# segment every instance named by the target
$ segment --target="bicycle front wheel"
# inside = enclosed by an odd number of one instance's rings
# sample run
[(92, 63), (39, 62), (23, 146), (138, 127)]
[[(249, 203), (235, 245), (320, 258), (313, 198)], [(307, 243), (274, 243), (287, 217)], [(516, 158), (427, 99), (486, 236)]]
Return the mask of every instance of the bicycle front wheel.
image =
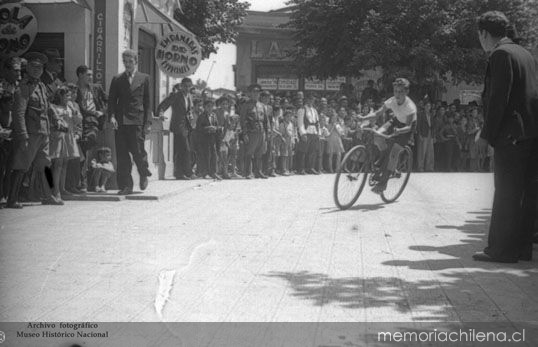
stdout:
[(344, 210), (349, 208), (356, 202), (363, 190), (365, 185), (368, 172), (367, 167), (367, 155), (365, 147), (359, 144), (348, 151), (338, 168), (335, 180), (333, 192), (334, 201), (338, 208)]
[(413, 154), (411, 150), (407, 145), (399, 154), (395, 172), (391, 173), (387, 185), (386, 189), (382, 192), (381, 197), (383, 201), (387, 203), (391, 203), (395, 201), (400, 197), (404, 190), (409, 180), (412, 168), (413, 162)]

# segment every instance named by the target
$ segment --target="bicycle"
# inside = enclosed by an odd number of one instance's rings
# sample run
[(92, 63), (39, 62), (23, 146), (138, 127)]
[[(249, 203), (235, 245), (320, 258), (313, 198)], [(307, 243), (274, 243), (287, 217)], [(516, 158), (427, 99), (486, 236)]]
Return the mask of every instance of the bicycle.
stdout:
[[(343, 210), (348, 209), (356, 202), (364, 189), (367, 181), (371, 188), (378, 183), (381, 177), (382, 171), (377, 164), (375, 137), (378, 136), (387, 140), (387, 145), (391, 145), (391, 135), (387, 135), (370, 128), (364, 128), (363, 131), (370, 132), (374, 135), (368, 137), (364, 145), (357, 145), (351, 148), (345, 155), (337, 170), (333, 191), (334, 200), (337, 207)], [(386, 203), (391, 203), (397, 200), (403, 192), (409, 180), (413, 162), (413, 154), (411, 149), (408, 145), (403, 147), (394, 143), (393, 150), (396, 162), (395, 161), (394, 169), (390, 174), (386, 189), (380, 195), (382, 200)]]

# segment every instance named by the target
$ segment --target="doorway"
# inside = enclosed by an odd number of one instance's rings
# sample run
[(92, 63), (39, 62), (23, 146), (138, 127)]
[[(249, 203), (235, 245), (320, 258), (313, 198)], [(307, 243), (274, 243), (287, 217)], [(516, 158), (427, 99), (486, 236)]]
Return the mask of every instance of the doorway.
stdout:
[(148, 74), (150, 77), (150, 108), (153, 112), (155, 108), (155, 102), (158, 89), (158, 81), (156, 81), (156, 69), (154, 56), (155, 56), (156, 39), (155, 36), (142, 29), (139, 29), (138, 44), (138, 53), (139, 61), (138, 68), (140, 72)]

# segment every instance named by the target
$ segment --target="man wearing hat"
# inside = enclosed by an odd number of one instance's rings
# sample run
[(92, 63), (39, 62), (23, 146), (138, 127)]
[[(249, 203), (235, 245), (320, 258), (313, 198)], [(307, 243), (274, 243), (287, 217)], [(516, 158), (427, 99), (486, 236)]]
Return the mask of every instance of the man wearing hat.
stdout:
[(247, 179), (251, 178), (252, 169), (256, 178), (268, 178), (262, 172), (262, 157), (267, 149), (266, 135), (269, 128), (264, 106), (259, 100), (261, 88), (258, 84), (253, 84), (248, 87), (248, 100), (240, 107), (240, 114), (241, 128), (243, 131), (243, 141), (245, 145), (244, 166), (244, 177)]
[(20, 186), (24, 175), (33, 164), (37, 172), (44, 173), (39, 175), (44, 194), (43, 204), (54, 205), (63, 205), (63, 201), (58, 201), (51, 193), (49, 183), (46, 178), (45, 170), (50, 170), (49, 148), (50, 122), (55, 126), (58, 119), (52, 118), (49, 122), (48, 111), (49, 104), (46, 93), (46, 86), (39, 80), (43, 72), (43, 67), (47, 60), (46, 56), (37, 52), (31, 52), (26, 55), (27, 62), (27, 74), (20, 84), (20, 88), (15, 94), (15, 100), (13, 116), (13, 125), (14, 153), (13, 170), (11, 176), (11, 190), (8, 197), (7, 208), (22, 208), (22, 205), (18, 202)]
[(44, 71), (41, 77), (41, 81), (46, 85), (49, 101), (51, 100), (57, 88), (65, 81), (61, 75), (62, 71), (63, 64), (63, 60), (60, 55), (59, 50), (52, 48), (44, 51), (43, 54), (47, 57), (47, 62), (45, 65)]

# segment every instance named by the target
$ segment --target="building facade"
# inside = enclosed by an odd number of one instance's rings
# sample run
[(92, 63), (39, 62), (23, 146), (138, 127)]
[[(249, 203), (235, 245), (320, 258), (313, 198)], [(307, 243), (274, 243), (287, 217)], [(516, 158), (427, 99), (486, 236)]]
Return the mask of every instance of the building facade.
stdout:
[(244, 23), (240, 26), (238, 38), (236, 42), (237, 52), (237, 62), (235, 68), (235, 87), (239, 90), (243, 90), (252, 83), (258, 83), (265, 89), (281, 94), (302, 90), (306, 90), (331, 93), (338, 92), (342, 83), (350, 82), (350, 79), (343, 76), (328, 80), (305, 79), (295, 72), (293, 59), (291, 55), (294, 48), (293, 30), (281, 27), (289, 21), (289, 13), (287, 8), (270, 12), (248, 11)]
[[(349, 83), (353, 85), (356, 93), (360, 94), (367, 84), (368, 80), (378, 81), (382, 75), (382, 69), (364, 70), (361, 78), (341, 76), (335, 79), (323, 80), (306, 79), (296, 74), (290, 52), (294, 47), (293, 30), (281, 27), (288, 22), (291, 8), (282, 9), (268, 12), (248, 11), (244, 23), (240, 26), (238, 38), (236, 42), (237, 52), (237, 61), (235, 67), (235, 87), (239, 90), (243, 90), (252, 83), (258, 83), (265, 89), (281, 94), (296, 91), (313, 91), (321, 94), (328, 95), (338, 92), (342, 83)], [(473, 100), (482, 92), (482, 85), (468, 84), (463, 83), (458, 85), (446, 83), (445, 90), (441, 96), (442, 100), (450, 102), (460, 97), (462, 101)]]
[[(169, 77), (159, 70), (155, 58), (155, 51), (159, 38), (168, 33), (176, 31), (190, 32), (173, 18), (173, 13), (177, 0), (25, 0), (20, 3), (31, 10), (37, 19), (38, 31), (32, 44), (28, 51), (43, 51), (48, 48), (56, 48), (64, 59), (63, 76), (67, 82), (77, 82), (76, 68), (84, 64), (90, 66), (94, 71), (94, 81), (103, 85), (107, 91), (113, 76), (123, 71), (121, 52), (127, 49), (137, 50), (139, 57), (139, 71), (149, 74), (152, 82), (151, 102), (153, 110), (171, 91), (174, 84), (179, 83), (180, 79)], [(164, 177), (171, 174), (173, 153), (171, 147), (173, 140), (172, 135), (168, 132), (170, 115), (164, 114), (169, 119), (165, 122), (153, 121), (146, 142), (146, 149), (149, 155), (150, 169), (154, 174), (152, 179)], [(107, 127), (101, 139), (101, 145), (111, 147), (114, 154), (114, 131)]]

